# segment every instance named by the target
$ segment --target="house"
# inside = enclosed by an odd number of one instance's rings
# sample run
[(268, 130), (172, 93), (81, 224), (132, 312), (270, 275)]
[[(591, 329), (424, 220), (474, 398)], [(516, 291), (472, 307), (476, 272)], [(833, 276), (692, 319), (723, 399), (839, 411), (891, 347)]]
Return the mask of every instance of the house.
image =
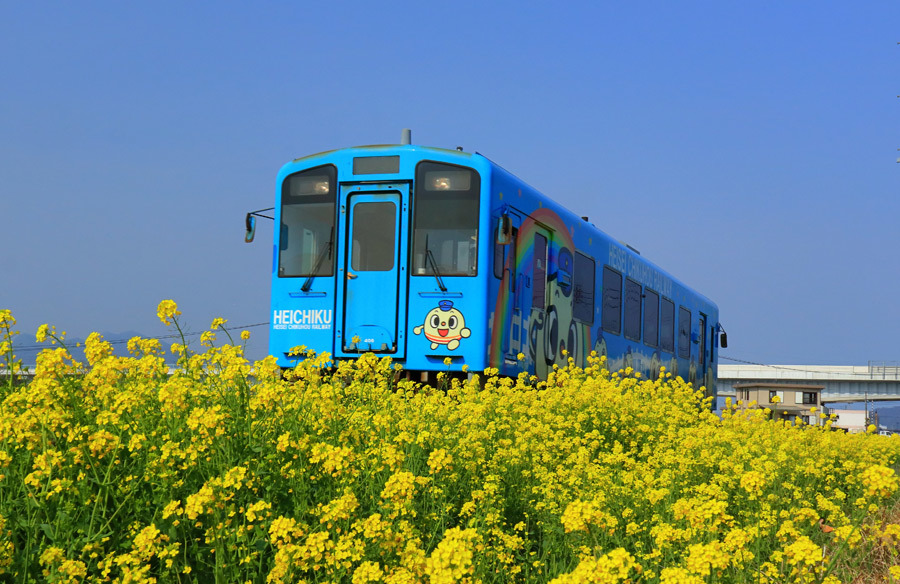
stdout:
[(805, 424), (814, 425), (821, 425), (822, 421), (818, 414), (823, 413), (821, 399), (822, 385), (808, 385), (788, 383), (775, 383), (753, 382), (751, 383), (738, 383), (733, 386), (741, 407), (745, 409), (755, 402), (757, 407), (768, 408), (773, 411), (773, 417), (790, 420), (801, 419)]
[(832, 428), (843, 430), (849, 433), (854, 433), (865, 432), (867, 428), (867, 420), (868, 412), (865, 410), (855, 410), (831, 409), (830, 413), (835, 415), (836, 417), (832, 423)]

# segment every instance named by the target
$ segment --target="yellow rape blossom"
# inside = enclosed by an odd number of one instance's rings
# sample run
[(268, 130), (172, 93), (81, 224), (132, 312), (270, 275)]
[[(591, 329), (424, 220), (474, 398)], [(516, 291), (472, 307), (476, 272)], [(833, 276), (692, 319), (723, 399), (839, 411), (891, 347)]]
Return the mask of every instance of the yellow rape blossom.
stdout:
[(894, 470), (882, 465), (873, 465), (862, 472), (862, 483), (866, 490), (866, 496), (871, 497), (887, 497), (894, 493), (898, 487), (898, 478)]
[(384, 575), (384, 573), (380, 566), (377, 562), (368, 561), (364, 561), (355, 569), (351, 580), (352, 584), (366, 584), (376, 582), (381, 582)]
[(588, 558), (581, 561), (573, 572), (554, 579), (549, 584), (580, 584), (584, 583), (595, 584), (612, 584), (630, 581), (628, 577), (637, 566), (635, 558), (621, 547), (596, 559)]
[(163, 324), (167, 326), (173, 323), (175, 318), (182, 313), (178, 310), (177, 304), (173, 300), (169, 299), (160, 302), (157, 309), (157, 316)]
[(430, 454), (428, 459), (427, 464), (431, 472), (436, 474), (447, 468), (449, 468), (452, 463), (453, 459), (452, 455), (445, 449), (437, 449)]
[(444, 537), (426, 561), (425, 572), (431, 584), (449, 584), (459, 582), (464, 577), (473, 573), (474, 543), (477, 537), (476, 530), (470, 529), (451, 528), (444, 532)]
[[(873, 546), (891, 555), (900, 541), (900, 528), (888, 511), (898, 493), (900, 441), (871, 434), (847, 435), (816, 426), (773, 423), (760, 408), (713, 414), (707, 396), (680, 377), (670, 361), (656, 380), (637, 375), (634, 364), (593, 354), (581, 360), (575, 352), (541, 381), (525, 369), (515, 378), (501, 377), (495, 366), (478, 375), (448, 379), (439, 392), (402, 374), (400, 365), (372, 353), (340, 360), (299, 347), (290, 373), (283, 373), (274, 355), (250, 363), (232, 341), (213, 347), (214, 334), (227, 325), (217, 317), (200, 340), (207, 346), (195, 353), (180, 338), (171, 370), (159, 340), (132, 338), (121, 356), (97, 333), (86, 338), (83, 364), (64, 348), (48, 348), (37, 358), (33, 377), (0, 383), (0, 581), (30, 578), (55, 582), (268, 582), (331, 582), (404, 584), (500, 582), (551, 583), (847, 582)], [(0, 351), (12, 352), (12, 314), (0, 309)], [(161, 321), (180, 326), (177, 304), (164, 300), (157, 309)], [(45, 324), (38, 336), (59, 342), (61, 335)]]
[(665, 567), (660, 574), (660, 584), (704, 584), (705, 580), (687, 569), (679, 567)]

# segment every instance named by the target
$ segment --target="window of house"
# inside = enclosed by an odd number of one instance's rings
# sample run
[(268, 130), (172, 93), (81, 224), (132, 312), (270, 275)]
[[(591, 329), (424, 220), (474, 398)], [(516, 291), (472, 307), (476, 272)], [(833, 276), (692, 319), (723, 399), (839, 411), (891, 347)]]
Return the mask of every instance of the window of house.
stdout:
[(802, 392), (802, 404), (814, 405), (818, 405), (817, 392)]

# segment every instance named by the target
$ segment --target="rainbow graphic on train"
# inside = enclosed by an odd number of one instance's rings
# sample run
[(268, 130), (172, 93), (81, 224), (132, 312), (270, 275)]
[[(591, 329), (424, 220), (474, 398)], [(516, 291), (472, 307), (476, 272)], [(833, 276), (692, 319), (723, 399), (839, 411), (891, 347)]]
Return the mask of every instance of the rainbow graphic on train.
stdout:
[[(554, 211), (540, 207), (524, 219), (518, 231), (515, 255), (507, 252), (505, 268), (497, 297), (492, 323), (489, 361), (492, 367), (499, 367), (504, 357), (504, 331), (510, 331), (507, 352), (511, 355), (524, 354), (521, 369), (532, 369), (541, 377), (555, 364), (564, 365), (570, 357), (582, 365), (590, 344), (590, 330), (588, 326), (574, 320), (573, 315), (574, 292), (572, 288), (572, 275), (574, 243), (572, 237), (573, 228), (566, 225)], [(546, 306), (533, 306), (532, 298), (533, 284), (517, 282), (514, 288), (509, 280), (514, 275), (532, 272), (526, 267), (535, 263), (535, 234), (549, 235), (546, 256), (547, 287), (545, 291)], [(512, 315), (517, 304), (521, 311), (521, 322), (513, 322)]]

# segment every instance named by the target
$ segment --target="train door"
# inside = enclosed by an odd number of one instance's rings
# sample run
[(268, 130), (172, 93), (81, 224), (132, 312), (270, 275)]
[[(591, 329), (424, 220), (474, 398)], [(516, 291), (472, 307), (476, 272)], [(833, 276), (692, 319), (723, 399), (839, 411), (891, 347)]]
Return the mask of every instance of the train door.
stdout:
[(518, 269), (520, 264), (519, 256), (522, 252), (518, 238), (522, 220), (520, 215), (508, 210), (507, 214), (511, 222), (511, 236), (510, 243), (505, 246), (504, 274), (500, 285), (507, 287), (506, 296), (510, 313), (509, 331), (503, 331), (502, 340), (504, 358), (507, 363), (514, 364), (518, 361), (517, 355), (527, 350), (527, 328), (525, 328), (529, 307), (525, 307), (522, 299), (523, 295), (522, 291), (524, 274), (519, 273)]
[(550, 231), (537, 225), (533, 233), (532, 256), (530, 275), (531, 293), (529, 298), (530, 302), (529, 333), (529, 355), (535, 366), (535, 374), (541, 377), (546, 377), (549, 369), (548, 363), (552, 363), (555, 358), (555, 352), (552, 356), (547, 354), (548, 350), (556, 351), (552, 348), (554, 340), (552, 336), (559, 331), (550, 330), (552, 324), (547, 317), (547, 283), (550, 240)]
[(396, 358), (405, 357), (406, 288), (407, 289), (406, 255), (408, 231), (405, 224), (407, 215), (408, 185), (386, 185), (342, 186), (341, 199), (341, 212), (345, 222), (345, 236), (339, 239), (343, 248), (339, 250), (340, 274), (338, 303), (341, 313), (337, 320), (341, 327), (336, 333), (336, 348), (340, 347), (338, 356), (350, 356), (367, 351), (387, 353)]
[(700, 313), (699, 326), (700, 337), (699, 340), (700, 347), (699, 360), (700, 367), (699, 376), (700, 381), (706, 388), (708, 393), (713, 390), (712, 385), (713, 381), (712, 374), (712, 370), (713, 348), (714, 336), (711, 331), (707, 331), (707, 324), (708, 320), (707, 315)]

